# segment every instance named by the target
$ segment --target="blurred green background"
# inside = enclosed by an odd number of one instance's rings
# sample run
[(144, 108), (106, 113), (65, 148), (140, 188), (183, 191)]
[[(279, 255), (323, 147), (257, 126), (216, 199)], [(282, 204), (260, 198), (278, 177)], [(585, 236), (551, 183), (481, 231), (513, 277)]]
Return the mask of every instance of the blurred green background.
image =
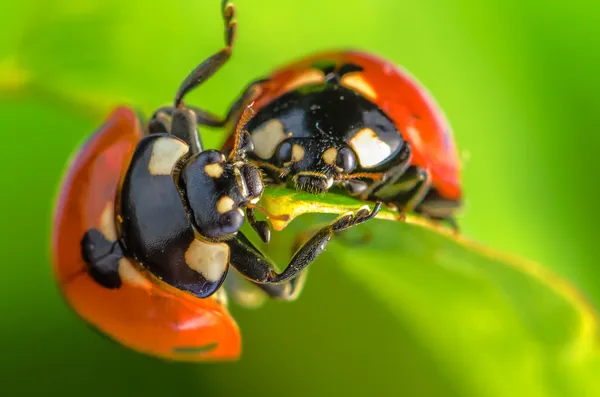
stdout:
[[(295, 304), (271, 303), (257, 312), (233, 307), (244, 336), (244, 356), (237, 364), (191, 365), (165, 363), (125, 350), (92, 332), (67, 309), (53, 283), (48, 255), (51, 208), (64, 165), (79, 143), (99, 125), (110, 108), (119, 103), (134, 104), (147, 111), (170, 101), (181, 79), (200, 61), (222, 47), (223, 37), (218, 0), (134, 1), (23, 0), (4, 4), (0, 35), (0, 110), (3, 139), (0, 162), (4, 168), (2, 251), (4, 260), (0, 306), (2, 322), (0, 337), (3, 389), (20, 394), (95, 395), (305, 396), (340, 395), (480, 396), (525, 395), (567, 395), (564, 388), (541, 387), (535, 393), (519, 389), (527, 375), (519, 380), (491, 365), (477, 373), (461, 373), (453, 360), (439, 361), (435, 343), (421, 337), (411, 323), (391, 320), (390, 309), (362, 287), (359, 279), (339, 270), (341, 258), (331, 255), (313, 266), (305, 292)], [(600, 3), (591, 1), (549, 2), (446, 0), (403, 1), (389, 0), (334, 0), (262, 1), (238, 0), (239, 36), (231, 63), (188, 100), (221, 114), (246, 83), (287, 61), (323, 49), (349, 47), (368, 50), (391, 59), (407, 68), (433, 93), (451, 121), (464, 163), (465, 208), (459, 222), (465, 235), (501, 251), (537, 261), (576, 284), (591, 301), (600, 303), (598, 256), (598, 159), (600, 155), (600, 23)], [(523, 357), (513, 365), (549, 379), (552, 375)], [(202, 136), (210, 146), (217, 147), (223, 136), (207, 132)], [(499, 351), (476, 346), (493, 363)], [(493, 377), (504, 389), (484, 386)]]

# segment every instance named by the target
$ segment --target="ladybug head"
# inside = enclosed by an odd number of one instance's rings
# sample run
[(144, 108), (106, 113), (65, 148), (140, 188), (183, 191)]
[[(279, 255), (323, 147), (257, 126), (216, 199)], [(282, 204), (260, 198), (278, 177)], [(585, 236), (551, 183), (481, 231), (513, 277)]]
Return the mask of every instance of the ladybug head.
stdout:
[(190, 158), (184, 166), (181, 173), (182, 189), (191, 213), (191, 218), (198, 232), (204, 237), (210, 240), (216, 241), (228, 239), (240, 229), (244, 221), (246, 207), (251, 203), (256, 203), (262, 195), (264, 188), (261, 175), (256, 167), (244, 161), (237, 159), (226, 159), (222, 153), (214, 150), (206, 150)]
[(355, 152), (346, 144), (332, 139), (310, 138), (288, 138), (281, 142), (275, 151), (274, 158), (276, 165), (284, 170), (285, 174), (290, 176), (295, 189), (316, 193), (321, 193), (326, 191), (344, 175), (353, 172), (357, 166), (357, 158)]

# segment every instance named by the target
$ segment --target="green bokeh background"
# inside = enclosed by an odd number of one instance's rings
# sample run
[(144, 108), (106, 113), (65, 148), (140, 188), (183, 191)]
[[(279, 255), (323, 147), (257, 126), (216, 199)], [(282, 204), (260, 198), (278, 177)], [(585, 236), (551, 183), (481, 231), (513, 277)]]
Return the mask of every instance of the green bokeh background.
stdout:
[[(53, 283), (48, 257), (51, 207), (65, 162), (77, 145), (101, 122), (106, 110), (118, 103), (132, 103), (148, 111), (169, 101), (183, 76), (199, 61), (222, 47), (222, 30), (217, 0), (139, 1), (23, 1), (4, 4), (0, 32), (0, 112), (3, 129), (0, 163), (4, 171), (2, 243), (3, 264), (0, 338), (3, 387), (17, 395), (30, 392), (70, 395), (260, 395), (264, 396), (393, 394), (445, 396), (466, 395), (450, 374), (426, 355), (429, 347), (413, 343), (413, 335), (403, 327), (390, 327), (389, 313), (333, 262), (314, 265), (304, 295), (294, 304), (271, 303), (259, 311), (232, 308), (244, 333), (244, 356), (238, 364), (189, 365), (162, 363), (118, 347), (92, 332), (65, 307)], [(592, 1), (547, 2), (448, 0), (406, 1), (238, 0), (239, 36), (231, 63), (189, 99), (221, 115), (244, 84), (285, 62), (318, 50), (343, 47), (366, 49), (401, 63), (431, 90), (450, 119), (464, 163), (465, 209), (459, 220), (464, 234), (499, 250), (538, 261), (575, 283), (592, 302), (600, 302), (598, 255), (598, 159), (600, 155), (600, 51), (600, 4)], [(202, 137), (215, 148), (223, 137), (206, 132)]]

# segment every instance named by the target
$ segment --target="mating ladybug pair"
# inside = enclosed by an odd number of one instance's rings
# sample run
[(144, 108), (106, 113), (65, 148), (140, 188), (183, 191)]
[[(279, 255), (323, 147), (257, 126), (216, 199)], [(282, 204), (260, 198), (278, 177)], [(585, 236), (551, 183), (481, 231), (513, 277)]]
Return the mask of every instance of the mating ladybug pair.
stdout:
[[(324, 54), (293, 64), (249, 85), (223, 120), (183, 102), (185, 95), (215, 73), (230, 58), (236, 25), (233, 5), (224, 0), (222, 5), (227, 47), (200, 64), (183, 82), (172, 106), (159, 109), (146, 124), (129, 108), (118, 108), (77, 155), (64, 182), (55, 217), (54, 260), (58, 281), (68, 301), (80, 316), (112, 338), (133, 349), (164, 358), (191, 361), (238, 358), (240, 351), (240, 335), (235, 321), (228, 315), (222, 286), (231, 265), (246, 280), (274, 298), (295, 299), (302, 286), (306, 267), (320, 254), (335, 233), (372, 219), (384, 203), (404, 211), (414, 210), (432, 218), (451, 222), (461, 198), (458, 162), (449, 127), (432, 100), (414, 80), (385, 61), (361, 53), (339, 52)], [(239, 231), (245, 218), (265, 243), (271, 238), (268, 225), (254, 216), (265, 185), (284, 183), (315, 194), (333, 189), (375, 203), (372, 210), (365, 208), (342, 216), (315, 233), (295, 254), (282, 273)], [(221, 151), (203, 149), (197, 125), (225, 126), (234, 124), (234, 130)], [(253, 100), (252, 112), (246, 107)]]

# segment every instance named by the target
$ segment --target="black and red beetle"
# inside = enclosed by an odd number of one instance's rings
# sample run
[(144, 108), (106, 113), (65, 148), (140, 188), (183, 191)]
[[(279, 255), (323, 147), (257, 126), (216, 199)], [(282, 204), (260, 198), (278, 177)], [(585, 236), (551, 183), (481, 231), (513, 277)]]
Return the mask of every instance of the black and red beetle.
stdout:
[(118, 108), (77, 154), (63, 183), (54, 219), (53, 258), (56, 277), (67, 300), (81, 317), (117, 341), (136, 350), (168, 359), (191, 361), (237, 358), (240, 353), (240, 338), (236, 323), (228, 314), (220, 288), (231, 265), (246, 279), (272, 297), (289, 300), (296, 297), (304, 281), (304, 270), (324, 249), (334, 233), (364, 222), (376, 215), (380, 206), (343, 215), (317, 232), (301, 246), (282, 273), (239, 231), (246, 217), (264, 242), (270, 240), (267, 222), (256, 220), (254, 213), (264, 188), (260, 170), (245, 158), (254, 145), (244, 127), (251, 111), (246, 111), (237, 124), (232, 146), (227, 156), (217, 150), (204, 150), (199, 138), (197, 124), (211, 124), (204, 113), (185, 106), (183, 96), (218, 70), (229, 56), (235, 33), (234, 6), (224, 1), (222, 7), (226, 30), (226, 48), (202, 63), (185, 79), (176, 95), (174, 106), (159, 109), (146, 126), (130, 108)]
[[(252, 82), (233, 105), (224, 120), (201, 111), (203, 124), (222, 126), (238, 118), (245, 102), (252, 99), (256, 113), (246, 126), (254, 142), (254, 151), (248, 155), (267, 175), (271, 183), (288, 183), (300, 190), (317, 193), (336, 187), (363, 200), (381, 201), (407, 212), (414, 210), (433, 219), (445, 220), (455, 226), (453, 216), (461, 208), (462, 194), (460, 175), (460, 162), (449, 123), (432, 97), (416, 79), (390, 62), (366, 53), (351, 51), (332, 51), (309, 57), (276, 70), (269, 77)], [(222, 150), (232, 150), (233, 134)], [(221, 65), (228, 55), (217, 59)]]

